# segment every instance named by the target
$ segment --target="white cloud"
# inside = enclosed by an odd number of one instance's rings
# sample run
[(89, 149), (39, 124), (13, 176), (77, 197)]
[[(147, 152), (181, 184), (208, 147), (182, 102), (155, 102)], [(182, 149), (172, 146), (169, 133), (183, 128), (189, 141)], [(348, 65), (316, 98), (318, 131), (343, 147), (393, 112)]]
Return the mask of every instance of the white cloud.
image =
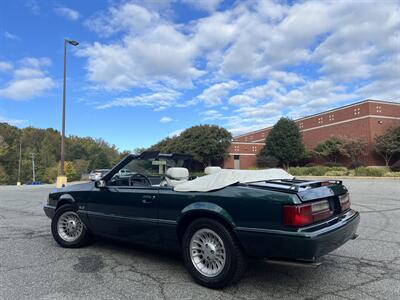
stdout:
[(111, 6), (106, 13), (99, 13), (92, 18), (85, 22), (86, 26), (90, 29), (104, 36), (108, 36), (120, 31), (126, 31), (134, 33), (138, 33), (150, 26), (160, 21), (160, 17), (157, 12), (153, 12), (142, 6), (132, 3), (126, 3), (119, 6)]
[(79, 55), (88, 58), (87, 70), (88, 70), (89, 79), (111, 89), (121, 89), (139, 86), (146, 87), (160, 83), (166, 86), (181, 87), (188, 87), (192, 86), (192, 80), (204, 74), (193, 65), (195, 57), (195, 49), (186, 36), (178, 31), (171, 24), (157, 24), (152, 26), (149, 30), (137, 35), (125, 35), (121, 43), (107, 44), (96, 43), (78, 51)]
[(201, 101), (205, 103), (206, 105), (211, 106), (217, 105), (222, 103), (224, 97), (228, 96), (230, 91), (237, 88), (240, 85), (235, 81), (231, 80), (231, 81), (220, 83), (215, 84), (204, 90), (201, 94), (196, 97), (195, 101)]
[(183, 2), (193, 6), (195, 8), (199, 10), (203, 10), (211, 12), (215, 11), (218, 7), (221, 4), (222, 0), (200, 0), (202, 1), (196, 0), (183, 0)]
[(15, 119), (8, 118), (3, 116), (0, 116), (0, 123), (8, 123), (8, 124), (16, 126), (21, 125), (27, 122), (27, 120)]
[(255, 104), (256, 102), (256, 100), (255, 99), (250, 97), (246, 95), (234, 95), (236, 96), (232, 96), (229, 100), (229, 104), (242, 106), (247, 105)]
[[(46, 75), (46, 74), (42, 69), (42, 67), (50, 65), (51, 61), (47, 58), (35, 58), (30, 57), (22, 59), (18, 63), (18, 67), (12, 70), (13, 77), (3, 86), (0, 86), (0, 97), (16, 100), (27, 100), (38, 96), (51, 89), (55, 86), (53, 79)], [(11, 71), (12, 65), (8, 63), (3, 64), (3, 69), (5, 66), (7, 71)]]
[(97, 106), (98, 109), (104, 109), (114, 107), (128, 107), (145, 106), (152, 107), (156, 109), (162, 107), (169, 107), (175, 104), (177, 100), (181, 95), (181, 93), (173, 90), (165, 90), (162, 91), (151, 93), (142, 94), (137, 96), (116, 98), (116, 99), (108, 103), (102, 104)]
[(263, 122), (271, 122), (279, 115), (300, 116), (362, 98), (377, 97), (390, 100), (399, 97), (399, 68), (400, 5), (395, 1), (376, 2), (338, 1), (300, 1), (290, 5), (285, 2), (269, 1), (239, 1), (223, 11), (219, 1), (189, 1), (191, 5), (204, 5), (201, 9), (209, 11), (209, 15), (183, 23), (175, 22), (174, 14), (163, 13), (163, 9), (155, 9), (148, 5), (128, 2), (112, 6), (105, 12), (96, 14), (85, 24), (92, 30), (111, 39), (91, 44), (79, 50), (78, 54), (87, 58), (88, 77), (92, 82), (108, 89), (130, 89), (134, 87), (148, 88), (158, 94), (160, 88), (181, 89), (184, 96), (187, 89), (202, 87), (203, 91), (191, 100), (181, 104), (177, 101), (180, 96), (168, 101), (155, 100), (150, 92), (139, 96), (119, 98), (105, 105), (106, 107), (119, 105), (149, 105), (157, 111), (174, 106), (184, 107), (201, 103), (207, 106), (233, 105), (236, 114), (241, 113), (243, 118), (228, 114), (230, 109), (216, 109), (216, 114), (200, 114), (203, 119), (223, 120), (228, 126), (242, 128), (259, 126)]
[(4, 37), (8, 39), (16, 41), (20, 40), (20, 36), (19, 38), (18, 36), (7, 31), (6, 30), (3, 34)]
[(216, 110), (208, 110), (199, 114), (203, 116), (203, 121), (219, 120), (223, 118), (224, 117), (223, 114), (222, 114)]
[(169, 123), (173, 121), (173, 119), (171, 117), (165, 116), (163, 117), (158, 121), (161, 123)]
[(5, 72), (9, 71), (13, 69), (13, 65), (11, 63), (4, 61), (0, 61), (0, 72)]
[(79, 12), (73, 9), (66, 7), (57, 7), (53, 10), (57, 13), (56, 14), (69, 20), (74, 21), (78, 20), (80, 16)]

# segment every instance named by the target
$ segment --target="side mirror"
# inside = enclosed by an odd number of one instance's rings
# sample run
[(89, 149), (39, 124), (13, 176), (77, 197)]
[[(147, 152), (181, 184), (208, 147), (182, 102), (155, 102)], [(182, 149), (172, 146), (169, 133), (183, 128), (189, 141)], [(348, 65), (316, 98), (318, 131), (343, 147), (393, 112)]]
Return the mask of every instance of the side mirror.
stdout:
[(98, 188), (105, 188), (106, 186), (106, 182), (103, 180), (99, 180), (95, 182), (95, 186)]

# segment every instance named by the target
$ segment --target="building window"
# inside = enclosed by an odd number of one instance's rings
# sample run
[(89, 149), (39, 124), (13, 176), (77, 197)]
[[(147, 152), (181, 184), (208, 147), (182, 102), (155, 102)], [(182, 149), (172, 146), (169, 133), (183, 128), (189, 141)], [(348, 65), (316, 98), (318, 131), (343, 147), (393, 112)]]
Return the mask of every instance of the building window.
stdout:
[(323, 124), (323, 117), (319, 117), (318, 120), (318, 124)]
[(382, 111), (382, 107), (380, 106), (376, 106), (376, 111), (377, 113), (381, 113)]
[(360, 108), (355, 108), (354, 111), (354, 115), (359, 115), (360, 113)]
[(265, 138), (265, 133), (264, 132), (261, 134), (263, 138), (264, 136)]
[(253, 136), (251, 134), (250, 139), (251, 142), (253, 140)]
[(256, 146), (252, 146), (252, 150), (253, 152), (257, 152), (257, 147)]
[(334, 114), (332, 114), (328, 116), (328, 118), (330, 122), (333, 121), (334, 121)]
[(234, 148), (234, 152), (239, 152), (240, 149), (238, 148), (240, 147), (235, 145)]
[(302, 122), (300, 123), (299, 124), (299, 128), (302, 129), (303, 129), (304, 126)]
[(246, 143), (248, 141), (248, 137), (246, 135), (245, 140)]

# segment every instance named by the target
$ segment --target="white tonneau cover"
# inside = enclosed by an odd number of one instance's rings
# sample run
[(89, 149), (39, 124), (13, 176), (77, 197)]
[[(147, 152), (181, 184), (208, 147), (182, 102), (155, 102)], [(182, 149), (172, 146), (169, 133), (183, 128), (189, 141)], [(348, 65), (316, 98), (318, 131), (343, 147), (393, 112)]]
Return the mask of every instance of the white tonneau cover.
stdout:
[(215, 190), (223, 188), (236, 183), (247, 183), (261, 181), (283, 179), (293, 179), (294, 177), (282, 169), (274, 169), (256, 170), (239, 170), (223, 169), (220, 171), (213, 174), (200, 177), (196, 178), (196, 179), (179, 184), (174, 187), (174, 191), (181, 192), (206, 192)]

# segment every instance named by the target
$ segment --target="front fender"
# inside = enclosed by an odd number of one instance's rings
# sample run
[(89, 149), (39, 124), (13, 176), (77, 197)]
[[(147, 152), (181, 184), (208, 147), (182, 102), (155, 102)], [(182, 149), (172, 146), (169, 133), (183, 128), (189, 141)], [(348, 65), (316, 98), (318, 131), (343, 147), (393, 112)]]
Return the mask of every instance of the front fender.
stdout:
[(178, 223), (186, 216), (192, 213), (202, 212), (206, 212), (217, 215), (217, 216), (221, 217), (233, 227), (236, 227), (235, 223), (233, 219), (229, 213), (223, 208), (216, 204), (208, 202), (196, 202), (187, 206), (181, 211), (181, 215), (179, 219), (178, 218)]
[(67, 204), (71, 204), (76, 210), (76, 202), (73, 196), (69, 194), (62, 194), (58, 199), (56, 207), (57, 209), (62, 205)]

